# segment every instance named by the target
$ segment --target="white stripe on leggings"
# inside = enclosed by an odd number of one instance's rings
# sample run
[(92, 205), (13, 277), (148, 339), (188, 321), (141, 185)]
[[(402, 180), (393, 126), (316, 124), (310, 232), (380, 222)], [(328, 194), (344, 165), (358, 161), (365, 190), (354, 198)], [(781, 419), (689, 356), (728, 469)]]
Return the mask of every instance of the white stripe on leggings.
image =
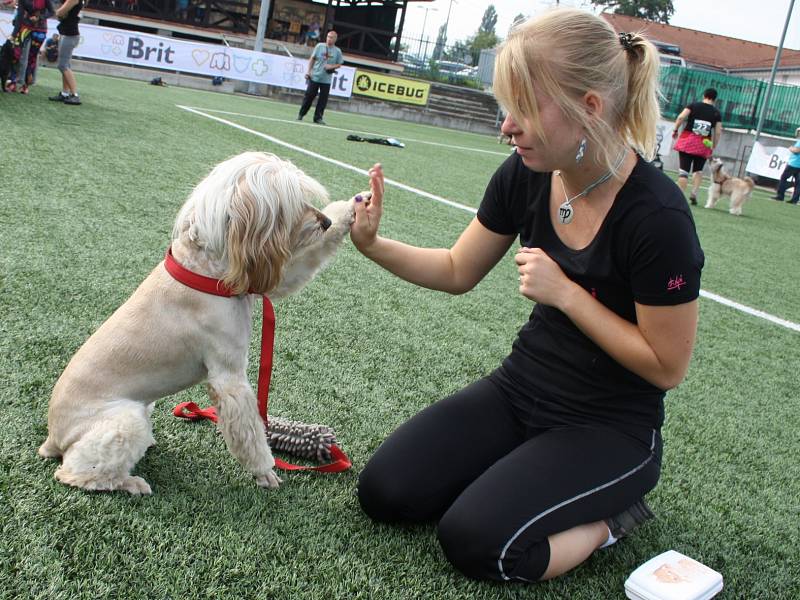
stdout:
[[(655, 443), (655, 429), (653, 432), (650, 449), (651, 453), (649, 457), (640, 464), (629, 471), (613, 480), (564, 501), (540, 513), (523, 525), (509, 540), (505, 545), (498, 560), (498, 567), (501, 577), (505, 580), (512, 579), (504, 573), (503, 562), (507, 551), (511, 544), (529, 527), (543, 517), (564, 506), (613, 485), (637, 472), (646, 466), (653, 458), (653, 451)], [(518, 576), (514, 576), (515, 579), (531, 582), (530, 580)]]

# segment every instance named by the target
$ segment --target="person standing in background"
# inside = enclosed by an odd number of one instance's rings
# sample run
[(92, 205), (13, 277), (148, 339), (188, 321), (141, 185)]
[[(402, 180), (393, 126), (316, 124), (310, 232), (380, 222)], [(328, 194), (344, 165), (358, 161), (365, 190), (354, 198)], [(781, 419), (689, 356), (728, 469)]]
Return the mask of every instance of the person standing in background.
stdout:
[(794, 188), (790, 204), (797, 205), (800, 200), (800, 126), (795, 131), (796, 140), (794, 145), (789, 148), (790, 156), (782, 173), (776, 194), (770, 198), (774, 200), (783, 201), (784, 196), (789, 186), (789, 179), (794, 178)]
[(47, 20), (54, 12), (53, 0), (22, 0), (18, 8), (18, 12), (15, 21), (15, 32), (12, 36), (15, 46), (16, 69), (12, 70), (10, 81), (6, 89), (11, 92), (18, 91), (23, 94), (28, 94), (28, 87), (33, 83), (39, 50), (46, 39), (47, 25)]
[(58, 31), (60, 35), (57, 66), (62, 75), (62, 92), (48, 98), (52, 101), (58, 101), (70, 105), (81, 105), (81, 100), (77, 90), (77, 85), (74, 74), (71, 68), (71, 57), (80, 40), (78, 23), (80, 18), (79, 14), (83, 6), (83, 0), (67, 0), (56, 10), (55, 15), (59, 20)]
[(343, 56), (341, 50), (335, 45), (338, 35), (335, 31), (331, 30), (326, 37), (326, 43), (320, 43), (316, 45), (309, 59), (307, 71), (305, 77), (307, 81), (307, 87), (297, 120), (302, 120), (309, 110), (315, 97), (319, 95), (316, 106), (313, 120), (315, 124), (325, 125), (323, 118), (328, 99), (333, 73), (343, 65)]
[[(707, 88), (704, 93), (702, 102), (695, 102), (688, 105), (677, 117), (673, 131), (673, 138), (678, 138), (673, 147), (679, 151), (679, 175), (678, 184), (681, 190), (685, 192), (688, 182), (689, 173), (692, 173), (692, 190), (689, 197), (692, 205), (697, 205), (697, 194), (702, 181), (702, 173), (706, 160), (711, 157), (714, 148), (718, 146), (721, 137), (722, 123), (721, 115), (715, 104), (717, 97), (717, 91), (712, 88)], [(686, 124), (679, 138), (678, 133), (681, 125), (685, 120)]]

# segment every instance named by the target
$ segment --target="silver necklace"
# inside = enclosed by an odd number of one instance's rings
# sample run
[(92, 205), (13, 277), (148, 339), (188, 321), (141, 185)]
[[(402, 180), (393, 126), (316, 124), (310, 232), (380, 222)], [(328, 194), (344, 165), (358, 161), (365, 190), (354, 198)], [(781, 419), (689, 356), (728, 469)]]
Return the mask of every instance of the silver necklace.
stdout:
[(574, 215), (574, 208), (571, 206), (572, 202), (581, 197), (587, 195), (594, 189), (607, 181), (623, 162), (626, 152), (627, 151), (623, 150), (612, 169), (607, 172), (590, 184), (582, 191), (570, 198), (567, 193), (560, 170), (555, 172), (561, 181), (562, 187), (565, 197), (565, 201), (559, 206), (558, 213), (558, 219), (560, 223), (566, 225), (572, 222)]

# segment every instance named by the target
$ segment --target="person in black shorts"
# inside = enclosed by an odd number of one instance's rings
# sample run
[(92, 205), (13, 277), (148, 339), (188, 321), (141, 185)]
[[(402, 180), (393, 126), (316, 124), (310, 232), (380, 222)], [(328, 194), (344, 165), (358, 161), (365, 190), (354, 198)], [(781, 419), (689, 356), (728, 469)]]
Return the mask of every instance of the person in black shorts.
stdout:
[(500, 165), (488, 184), (476, 216), (450, 249), (419, 248), (378, 236), (384, 198), (384, 177), (380, 164), (370, 170), (371, 199), (357, 196), (351, 238), (359, 252), (399, 277), (421, 286), (458, 295), (471, 290), (501, 260), (518, 237), (521, 243), (514, 256), (519, 276), (507, 284), (533, 303), (530, 319), (520, 330), (511, 351), (496, 370), (458, 392), (425, 408), (391, 434), (370, 459), (359, 476), (358, 497), (364, 512), (374, 520), (389, 523), (438, 522), (437, 534), (445, 556), (455, 568), (471, 578), (529, 582), (556, 577), (581, 563), (597, 549), (610, 545), (652, 515), (643, 498), (656, 484), (660, 473), (665, 391), (679, 385), (687, 372), (696, 334), (701, 270), (705, 262), (690, 210), (678, 186), (646, 161), (656, 147), (658, 54), (654, 46), (638, 34), (616, 34), (604, 20), (588, 12), (560, 8), (516, 26), (497, 54), (494, 82), (496, 97), (506, 113), (501, 132), (511, 137), (516, 151)]
[[(679, 152), (679, 175), (678, 184), (681, 190), (685, 192), (688, 182), (688, 176), (692, 173), (692, 190), (690, 194), (690, 201), (692, 205), (697, 205), (697, 194), (702, 181), (702, 171), (706, 161), (713, 153), (713, 149), (717, 147), (721, 138), (722, 124), (721, 114), (715, 106), (717, 91), (712, 88), (707, 88), (704, 93), (702, 102), (695, 102), (688, 105), (677, 117), (673, 131), (673, 138), (677, 138), (674, 146)], [(687, 123), (678, 137), (679, 130), (683, 122)]]

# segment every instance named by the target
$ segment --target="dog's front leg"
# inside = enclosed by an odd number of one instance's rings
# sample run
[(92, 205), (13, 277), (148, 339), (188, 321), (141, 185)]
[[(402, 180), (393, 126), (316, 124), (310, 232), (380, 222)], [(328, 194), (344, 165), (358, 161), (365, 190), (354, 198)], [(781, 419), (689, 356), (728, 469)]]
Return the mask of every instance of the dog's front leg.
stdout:
[(709, 186), (708, 190), (707, 201), (704, 208), (714, 208), (721, 195), (721, 186), (717, 184), (712, 182)]
[[(329, 257), (334, 253), (343, 239), (349, 232), (351, 226), (355, 219), (354, 200), (352, 199), (345, 201), (334, 201), (325, 206), (322, 211), (331, 221), (331, 225), (326, 231), (322, 240), (322, 246), (327, 249), (322, 256)], [(363, 194), (369, 194), (369, 192), (363, 192)]]
[(259, 486), (275, 489), (282, 482), (274, 471), (275, 462), (268, 444), (265, 425), (258, 412), (256, 396), (245, 377), (237, 379), (208, 381), (208, 390), (211, 402), (217, 409), (219, 428), (231, 454), (236, 457), (247, 471), (253, 474)]

